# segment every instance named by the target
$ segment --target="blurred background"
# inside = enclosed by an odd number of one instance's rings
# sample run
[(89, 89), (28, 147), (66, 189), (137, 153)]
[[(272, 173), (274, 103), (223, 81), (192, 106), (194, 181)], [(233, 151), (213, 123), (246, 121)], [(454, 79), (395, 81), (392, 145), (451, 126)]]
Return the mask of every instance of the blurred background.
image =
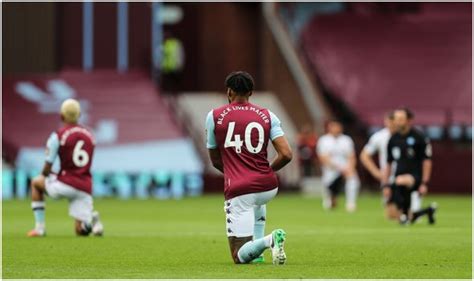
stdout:
[[(44, 148), (47, 136), (60, 125), (58, 111), (62, 100), (73, 97), (79, 100), (83, 109), (81, 122), (94, 130), (98, 143), (93, 163), (94, 196), (128, 198), (179, 198), (223, 191), (222, 177), (210, 165), (205, 147), (204, 120), (210, 109), (226, 103), (224, 79), (233, 70), (247, 70), (257, 82), (252, 102), (269, 108), (279, 116), (296, 156), (291, 164), (279, 173), (282, 191), (318, 195), (321, 189), (319, 163), (315, 153), (316, 140), (323, 134), (325, 121), (334, 116), (343, 121), (346, 133), (354, 139), (358, 153), (372, 133), (382, 127), (383, 113), (401, 105), (411, 107), (416, 115), (415, 123), (432, 139), (434, 168), (430, 188), (432, 193), (471, 193), (472, 150), (471, 51), (471, 3), (150, 3), (49, 3), (2, 3), (3, 72), (2, 77), (2, 199), (27, 198), (30, 178), (38, 173), (44, 162)], [(358, 164), (364, 192), (379, 192), (378, 183)]]

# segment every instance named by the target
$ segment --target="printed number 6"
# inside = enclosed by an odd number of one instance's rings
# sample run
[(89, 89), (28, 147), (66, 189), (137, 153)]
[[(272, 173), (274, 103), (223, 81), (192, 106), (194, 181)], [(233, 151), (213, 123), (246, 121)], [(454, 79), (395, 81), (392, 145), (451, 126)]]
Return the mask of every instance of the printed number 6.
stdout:
[(76, 144), (74, 148), (73, 155), (72, 160), (73, 158), (73, 163), (78, 167), (82, 167), (86, 166), (89, 162), (89, 156), (86, 151), (82, 149), (84, 142), (83, 140), (79, 140)]

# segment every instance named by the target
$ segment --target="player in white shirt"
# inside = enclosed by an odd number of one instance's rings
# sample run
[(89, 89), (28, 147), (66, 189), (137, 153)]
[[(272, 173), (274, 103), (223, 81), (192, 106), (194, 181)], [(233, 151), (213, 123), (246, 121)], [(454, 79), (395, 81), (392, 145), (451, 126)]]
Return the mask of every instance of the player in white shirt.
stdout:
[[(364, 147), (360, 155), (360, 159), (363, 165), (370, 173), (373, 177), (379, 181), (383, 180), (382, 179), (383, 172), (387, 162), (387, 148), (388, 142), (391, 136), (396, 130), (393, 123), (393, 113), (388, 113), (384, 118), (384, 128), (374, 133), (369, 139), (368, 143)], [(379, 166), (377, 166), (373, 160), (372, 156), (376, 154), (378, 153)]]
[(336, 199), (343, 185), (345, 187), (346, 199), (346, 210), (352, 212), (356, 210), (356, 200), (360, 182), (356, 170), (356, 158), (353, 140), (348, 136), (343, 134), (343, 127), (340, 122), (333, 120), (328, 123), (327, 129), (328, 133), (322, 136), (319, 140), (317, 146), (317, 153), (322, 165), (322, 181), (325, 188), (323, 198), (323, 207), (326, 209), (334, 208), (337, 202)]
[[(370, 137), (368, 142), (364, 147), (360, 155), (360, 160), (362, 164), (369, 172), (372, 176), (380, 182), (382, 181), (383, 172), (387, 164), (387, 148), (390, 137), (397, 131), (393, 121), (394, 117), (393, 112), (389, 112), (384, 117), (384, 128), (376, 132)], [(397, 220), (398, 218), (398, 211), (394, 203), (388, 203), (388, 194), (383, 194), (385, 206), (385, 213), (387, 218)], [(421, 198), (418, 192), (414, 191), (411, 195), (412, 200), (411, 206), (411, 210), (415, 212), (421, 207)], [(372, 157), (377, 153), (378, 155), (379, 165), (377, 166)]]

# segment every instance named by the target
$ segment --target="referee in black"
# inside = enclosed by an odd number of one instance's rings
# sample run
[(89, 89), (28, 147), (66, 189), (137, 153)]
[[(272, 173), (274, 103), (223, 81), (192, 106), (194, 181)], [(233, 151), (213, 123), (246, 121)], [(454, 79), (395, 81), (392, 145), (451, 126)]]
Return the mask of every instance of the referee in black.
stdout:
[(422, 195), (427, 194), (432, 167), (432, 160), (431, 162), (432, 150), (429, 139), (420, 131), (412, 127), (412, 122), (415, 115), (407, 108), (401, 108), (394, 111), (394, 123), (397, 129), (396, 133), (392, 135), (389, 141), (387, 151), (387, 164), (383, 178), (384, 195), (389, 199), (388, 203), (394, 203), (397, 207), (399, 211), (400, 223), (403, 224), (413, 223), (422, 216), (427, 215), (429, 224), (435, 224), (435, 219), (434, 215), (436, 208), (436, 203), (433, 203), (428, 207), (415, 212), (409, 212), (411, 201), (411, 192), (417, 191)]

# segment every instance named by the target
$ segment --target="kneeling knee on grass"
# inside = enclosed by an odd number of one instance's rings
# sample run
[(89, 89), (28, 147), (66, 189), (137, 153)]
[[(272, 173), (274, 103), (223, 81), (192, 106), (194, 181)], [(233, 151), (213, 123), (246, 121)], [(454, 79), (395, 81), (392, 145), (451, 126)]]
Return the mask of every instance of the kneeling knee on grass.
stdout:
[(240, 237), (230, 236), (232, 237), (228, 237), (231, 254), (232, 257), (235, 264), (241, 264), (240, 260), (238, 256), (238, 253), (241, 247), (246, 243), (250, 241), (252, 241), (252, 236), (246, 237)]
[(91, 232), (91, 228), (86, 226), (82, 221), (76, 220), (75, 223), (75, 229), (76, 235), (81, 236), (88, 236)]

